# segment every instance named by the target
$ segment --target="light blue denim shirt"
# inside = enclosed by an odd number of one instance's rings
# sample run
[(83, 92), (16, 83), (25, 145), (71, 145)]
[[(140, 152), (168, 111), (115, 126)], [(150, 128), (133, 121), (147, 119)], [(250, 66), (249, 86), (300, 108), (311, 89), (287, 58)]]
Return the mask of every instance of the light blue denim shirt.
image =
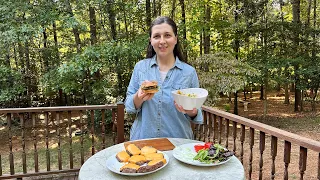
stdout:
[[(199, 87), (199, 83), (196, 71), (193, 67), (181, 61), (177, 57), (173, 67), (168, 72), (163, 82), (161, 81), (159, 67), (156, 61), (156, 56), (139, 61), (135, 66), (127, 91), (127, 96), (125, 102), (125, 108), (127, 113), (136, 113), (136, 118), (130, 130), (130, 140), (133, 140), (149, 138), (163, 137), (184, 138), (193, 139), (193, 135), (191, 127), (191, 121), (197, 124), (202, 124), (203, 118), (201, 109), (198, 109), (198, 115), (192, 119), (188, 116), (178, 111), (175, 107), (173, 97), (170, 91), (187, 88), (195, 88)], [(140, 109), (136, 109), (133, 100), (134, 95), (138, 90), (141, 84), (144, 80), (154, 80), (158, 81), (159, 90), (152, 99), (144, 102), (143, 103)]]

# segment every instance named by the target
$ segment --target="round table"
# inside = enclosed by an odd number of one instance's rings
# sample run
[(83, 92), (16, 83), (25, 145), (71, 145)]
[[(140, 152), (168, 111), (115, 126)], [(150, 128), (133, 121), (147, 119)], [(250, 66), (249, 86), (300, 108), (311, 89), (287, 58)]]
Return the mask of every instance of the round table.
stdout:
[[(89, 158), (82, 166), (79, 172), (78, 180), (105, 180), (128, 179), (135, 179), (139, 180), (144, 179), (152, 180), (156, 179), (171, 180), (204, 180), (208, 179), (213, 180), (241, 180), (245, 179), (244, 169), (240, 161), (234, 156), (227, 162), (223, 164), (217, 166), (205, 167), (200, 167), (187, 164), (181, 162), (173, 157), (172, 151), (164, 151), (169, 157), (169, 162), (167, 166), (157, 172), (141, 176), (125, 176), (114, 173), (107, 168), (106, 164), (107, 158), (124, 149), (124, 144), (122, 143), (107, 148), (97, 153)], [(176, 138), (168, 138), (171, 143), (176, 146), (189, 143), (196, 143), (201, 141), (195, 141), (195, 140)]]

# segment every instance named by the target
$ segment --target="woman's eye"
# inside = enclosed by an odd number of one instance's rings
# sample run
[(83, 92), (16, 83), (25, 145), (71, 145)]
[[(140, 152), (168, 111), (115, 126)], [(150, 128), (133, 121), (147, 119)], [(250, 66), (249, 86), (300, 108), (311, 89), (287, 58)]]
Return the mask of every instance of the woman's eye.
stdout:
[(159, 35), (155, 35), (155, 36), (152, 37), (154, 38), (159, 38)]
[(167, 37), (171, 37), (171, 35), (169, 34), (164, 35)]

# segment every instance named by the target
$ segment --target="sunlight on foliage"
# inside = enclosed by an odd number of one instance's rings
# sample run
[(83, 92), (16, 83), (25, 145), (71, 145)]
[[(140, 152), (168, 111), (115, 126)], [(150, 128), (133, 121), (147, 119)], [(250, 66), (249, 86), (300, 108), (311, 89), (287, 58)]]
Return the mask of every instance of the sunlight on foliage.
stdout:
[(219, 93), (223, 93), (224, 95), (228, 95), (241, 89), (242, 89), (247, 82), (247, 78), (251, 76), (255, 76), (259, 74), (257, 70), (245, 63), (235, 59), (231, 54), (223, 52), (219, 52), (214, 54), (206, 54), (197, 58), (193, 63), (197, 70), (200, 81), (200, 86), (208, 90), (209, 94), (207, 104), (214, 104), (217, 100), (219, 96)]

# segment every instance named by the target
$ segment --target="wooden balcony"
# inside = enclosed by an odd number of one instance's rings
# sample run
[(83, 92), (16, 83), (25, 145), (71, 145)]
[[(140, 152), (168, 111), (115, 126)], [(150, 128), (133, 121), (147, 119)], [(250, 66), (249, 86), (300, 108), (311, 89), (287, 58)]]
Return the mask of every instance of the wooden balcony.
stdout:
[[(124, 124), (125, 115), (123, 103), (112, 105), (76, 106), (35, 108), (0, 109), (0, 118), (2, 125), (0, 129), (2, 140), (0, 146), (0, 179), (18, 178), (29, 179), (44, 179), (48, 177), (67, 177), (64, 179), (76, 179), (77, 173), (85, 160), (100, 150), (112, 145), (126, 140)], [(204, 125), (193, 125), (195, 139), (219, 143), (236, 152), (236, 155), (244, 165), (247, 179), (297, 179), (320, 179), (320, 142), (278, 129), (258, 122), (209, 107), (203, 106)], [(291, 176), (293, 172), (296, 176)]]

